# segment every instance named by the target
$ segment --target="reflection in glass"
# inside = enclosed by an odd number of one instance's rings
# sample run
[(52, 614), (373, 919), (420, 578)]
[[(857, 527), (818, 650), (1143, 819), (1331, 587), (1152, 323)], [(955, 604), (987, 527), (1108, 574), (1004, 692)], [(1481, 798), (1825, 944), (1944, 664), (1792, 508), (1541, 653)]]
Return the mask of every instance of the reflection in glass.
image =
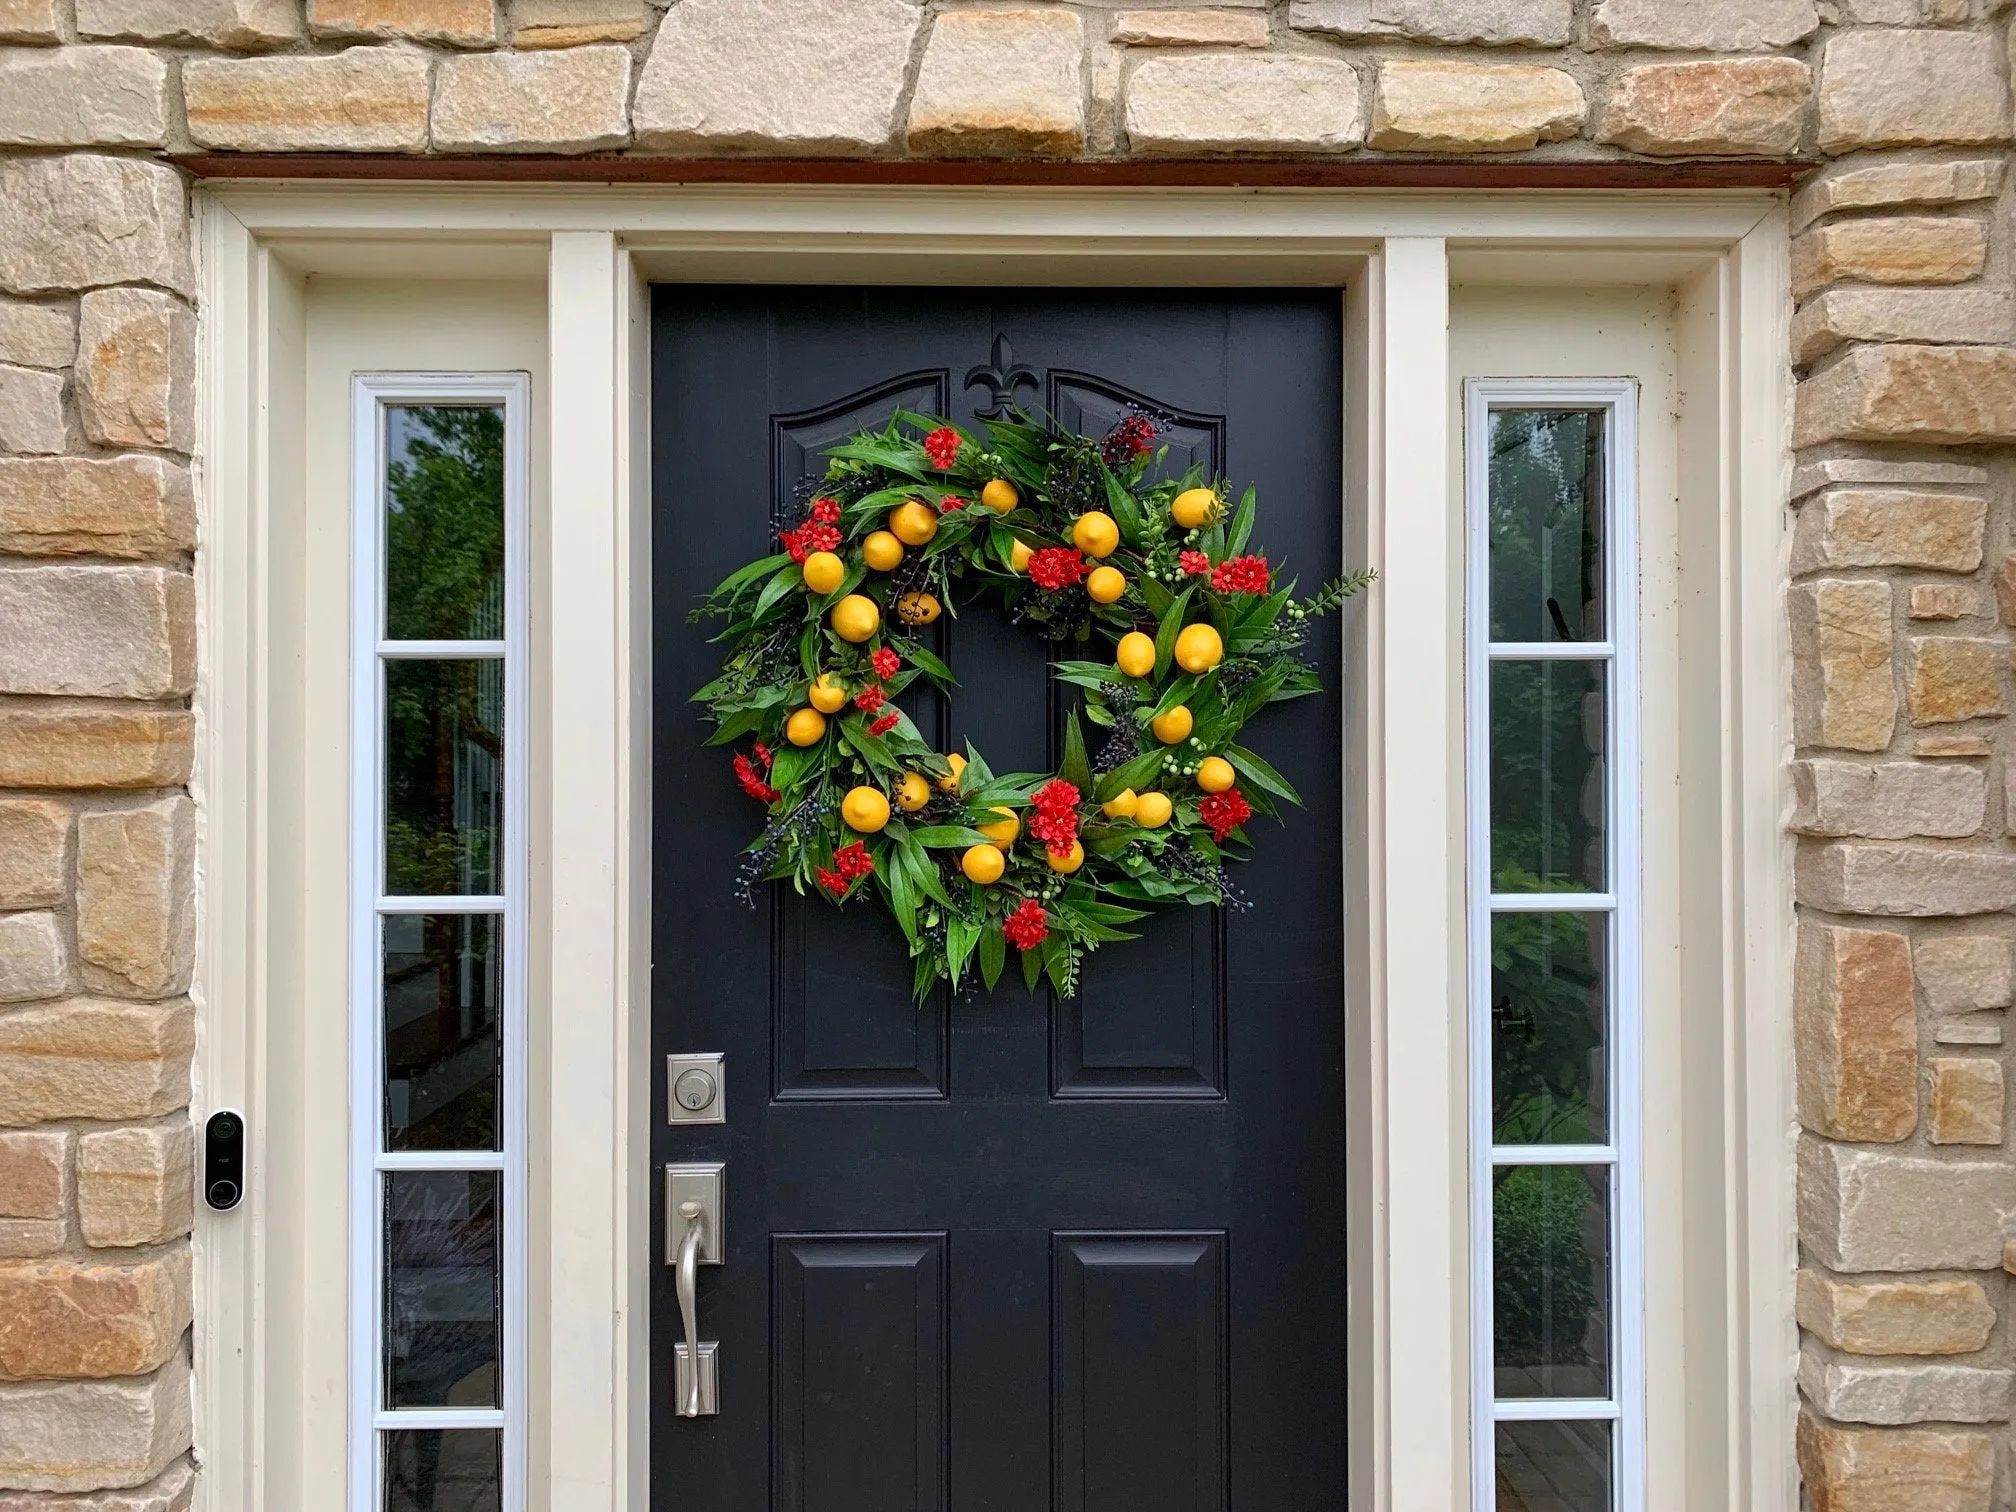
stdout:
[(1608, 1421), (1576, 1421), (1568, 1422), (1502, 1422), (1496, 1425), (1496, 1512), (1607, 1512), (1611, 1505), (1612, 1459), (1612, 1427)]
[(1495, 891), (1568, 890), (1602, 891), (1605, 885), (1605, 663), (1576, 661), (1494, 661), (1490, 668), (1490, 748), (1492, 885)]
[(385, 1148), (393, 1151), (501, 1149), (497, 1112), (500, 1074), (499, 1019), (502, 989), (501, 919), (489, 914), (386, 915), (383, 942)]
[(500, 1172), (476, 1172), (392, 1172), (385, 1175), (384, 1343), (386, 1358), (386, 1405), (392, 1409), (497, 1406), (501, 1274), (498, 1259)]
[(439, 896), (499, 893), (503, 789), (504, 663), (488, 660), (395, 660), (384, 663), (386, 710), (386, 875), (389, 894)]
[(1502, 1399), (1536, 1397), (1603, 1398), (1608, 1395), (1609, 1329), (1608, 1282), (1608, 1171), (1606, 1167), (1518, 1166), (1493, 1170), (1494, 1358), (1497, 1396)]
[(1606, 636), (1603, 596), (1602, 411), (1526, 410), (1491, 412), (1489, 469), (1490, 637), (1497, 642), (1598, 641)]
[(1491, 924), (1493, 1096), (1493, 1142), (1500, 1145), (1599, 1144), (1607, 1140), (1606, 995), (1608, 918), (1605, 914), (1560, 913), (1496, 914)]
[(504, 488), (503, 410), (492, 406), (392, 406), (386, 410), (385, 595), (387, 639), (500, 639), (503, 634)]
[(501, 1434), (498, 1430), (460, 1429), (456, 1430), (400, 1430), (383, 1433), (384, 1512), (501, 1512)]

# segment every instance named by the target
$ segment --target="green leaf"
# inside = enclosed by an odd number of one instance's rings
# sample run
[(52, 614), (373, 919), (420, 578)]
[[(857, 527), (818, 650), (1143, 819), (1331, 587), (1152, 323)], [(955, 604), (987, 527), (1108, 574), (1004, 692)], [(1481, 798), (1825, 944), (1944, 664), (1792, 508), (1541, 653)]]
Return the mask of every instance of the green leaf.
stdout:
[(990, 922), (982, 933), (979, 944), (979, 957), (983, 980), (987, 989), (991, 991), (997, 984), (1005, 964), (1005, 941), (999, 924)]
[(955, 686), (958, 681), (946, 663), (920, 644), (904, 639), (898, 643), (896, 649), (904, 659), (922, 671), (935, 682), (942, 686)]
[(1256, 489), (1250, 485), (1245, 492), (1230, 524), (1226, 548), (1228, 555), (1239, 555), (1244, 551), (1253, 527), (1256, 513)]
[(1136, 580), (1148, 613), (1159, 620), (1174, 600), (1174, 595), (1166, 585), (1155, 579), (1142, 576)]
[(1081, 794), (1090, 792), (1092, 784), (1090, 766), (1079, 719), (1075, 711), (1067, 721), (1064, 750), (1059, 777), (1077, 788)]
[(823, 741), (805, 749), (788, 745), (775, 751), (769, 778), (771, 784), (781, 790), (787, 791), (795, 787), (818, 765), (825, 761), (822, 753)]
[(1184, 614), (1195, 588), (1186, 587), (1172, 602), (1159, 621), (1156, 637), (1156, 658), (1154, 676), (1158, 679), (1165, 675), (1171, 663), (1174, 645), (1184, 623)]
[(991, 843), (986, 836), (971, 828), (954, 825), (925, 826), (910, 832), (910, 838), (921, 847), (934, 849), (939, 848), (969, 847), (976, 844)]
[(993, 781), (994, 775), (969, 739), (966, 746), (967, 765), (961, 773), (958, 788), (959, 793), (962, 797), (971, 795), (978, 788)]
[(951, 980), (956, 985), (969, 956), (978, 942), (981, 932), (978, 926), (955, 916), (947, 920), (946, 956)]
[(1226, 746), (1222, 754), (1232, 763), (1235, 768), (1264, 790), (1298, 805), (1302, 802), (1294, 787), (1269, 764), (1247, 749), (1235, 744)]
[(785, 566), (778, 570), (764, 587), (752, 612), (752, 618), (761, 620), (766, 612), (795, 587), (803, 587), (802, 569), (796, 564), (788, 561)]
[(1026, 988), (1033, 993), (1039, 981), (1042, 967), (1042, 960), (1040, 952), (1024, 950), (1019, 952), (1021, 959), (1021, 969)]
[(781, 565), (791, 563), (788, 553), (781, 552), (746, 564), (721, 582), (709, 596), (710, 600), (733, 596), (759, 578), (776, 570)]
[(1140, 789), (1144, 784), (1151, 784), (1160, 771), (1165, 752), (1159, 747), (1141, 754), (1100, 778), (1094, 795), (1098, 802), (1104, 803), (1128, 788)]

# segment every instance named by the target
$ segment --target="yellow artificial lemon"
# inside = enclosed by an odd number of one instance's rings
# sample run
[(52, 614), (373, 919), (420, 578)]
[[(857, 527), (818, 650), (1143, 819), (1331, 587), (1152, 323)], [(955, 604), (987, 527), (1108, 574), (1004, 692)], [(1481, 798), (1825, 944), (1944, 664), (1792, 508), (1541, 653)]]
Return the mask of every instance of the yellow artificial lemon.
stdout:
[(1159, 792), (1145, 792), (1138, 795), (1137, 808), (1134, 817), (1136, 824), (1145, 829), (1155, 829), (1168, 822), (1173, 813), (1173, 802), (1166, 794)]
[(1100, 511), (1091, 511), (1076, 518), (1072, 531), (1072, 540), (1079, 550), (1094, 558), (1103, 558), (1111, 554), (1119, 544), (1119, 531), (1117, 525), (1110, 516)]
[(1123, 636), (1116, 647), (1115, 665), (1126, 675), (1137, 678), (1149, 676), (1153, 671), (1156, 659), (1155, 641), (1143, 632), (1135, 631)]
[(1179, 704), (1153, 719), (1150, 725), (1157, 739), (1165, 745), (1173, 745), (1188, 739), (1194, 726), (1193, 716), (1187, 706)]
[(1053, 851), (1046, 851), (1047, 863), (1053, 871), (1066, 875), (1074, 873), (1082, 867), (1085, 857), (1082, 843), (1074, 841), (1067, 855), (1060, 857)]
[(981, 492), (981, 504), (999, 513), (1004, 514), (1016, 509), (1019, 500), (1018, 492), (1013, 484), (1004, 479), (993, 479), (986, 483)]
[(826, 731), (827, 721), (823, 714), (813, 708), (801, 708), (790, 715), (784, 727), (786, 739), (794, 746), (809, 747), (822, 739)]
[(929, 625), (939, 617), (942, 611), (942, 605), (935, 595), (927, 592), (914, 591), (902, 595), (896, 606), (897, 617), (907, 625), (914, 626)]
[(969, 880), (984, 885), (998, 881), (1005, 869), (1005, 858), (1000, 850), (992, 844), (982, 843), (973, 846), (963, 853), (961, 860), (961, 870)]
[(906, 812), (915, 812), (923, 808), (930, 798), (930, 786), (923, 776), (915, 772), (910, 772), (903, 775), (896, 786), (894, 796), (897, 806)]
[(938, 517), (929, 507), (920, 502), (913, 500), (897, 506), (888, 517), (888, 528), (902, 544), (921, 547), (934, 537), (938, 528)]
[(1086, 592), (1095, 603), (1110, 604), (1120, 598), (1126, 590), (1127, 580), (1119, 569), (1109, 566), (1102, 566), (1093, 570), (1086, 580)]
[(1005, 816), (995, 822), (973, 826), (982, 834), (986, 836), (998, 846), (1008, 846), (1017, 838), (1021, 829), (1021, 821), (1012, 810), (1005, 807), (994, 807), (989, 812)]
[(874, 600), (862, 594), (850, 594), (835, 605), (830, 614), (832, 629), (844, 640), (857, 644), (869, 640), (880, 627), (880, 611)]
[(877, 530), (866, 537), (861, 545), (864, 563), (873, 570), (886, 572), (894, 569), (903, 559), (904, 547), (897, 537), (887, 530)]
[(1026, 571), (1033, 552), (1027, 544), (1018, 539), (1014, 541), (1011, 550), (1011, 568), (1017, 572)]
[(802, 576), (807, 587), (819, 596), (829, 594), (839, 587), (845, 576), (845, 566), (840, 557), (830, 552), (819, 551), (809, 554), (802, 565)]
[(1208, 624), (1199, 623), (1185, 627), (1178, 635), (1174, 649), (1174, 660), (1184, 671), (1194, 674), (1202, 674), (1217, 666), (1223, 658), (1224, 650), (1222, 639), (1216, 629)]
[(830, 673), (824, 673), (810, 685), (809, 700), (814, 709), (824, 714), (836, 713), (846, 705), (849, 696)]
[(1219, 793), (1231, 788), (1237, 780), (1237, 774), (1231, 763), (1223, 758), (1215, 755), (1206, 757), (1200, 763), (1194, 779), (1199, 788), (1208, 793)]
[(1218, 507), (1217, 497), (1213, 489), (1195, 488), (1180, 493), (1171, 504), (1171, 516), (1175, 523), (1183, 529), (1195, 529), (1207, 523)]
[(881, 831), (889, 821), (891, 809), (888, 798), (876, 787), (860, 785), (849, 790), (842, 800), (841, 813), (844, 822), (857, 832), (873, 834)]
[(947, 755), (945, 759), (951, 770), (949, 775), (939, 780), (938, 784), (941, 790), (951, 793), (957, 791), (961, 775), (967, 766), (966, 758), (961, 754), (956, 752)]
[(1102, 804), (1102, 812), (1109, 818), (1117, 819), (1134, 817), (1137, 811), (1138, 797), (1133, 789), (1127, 788)]

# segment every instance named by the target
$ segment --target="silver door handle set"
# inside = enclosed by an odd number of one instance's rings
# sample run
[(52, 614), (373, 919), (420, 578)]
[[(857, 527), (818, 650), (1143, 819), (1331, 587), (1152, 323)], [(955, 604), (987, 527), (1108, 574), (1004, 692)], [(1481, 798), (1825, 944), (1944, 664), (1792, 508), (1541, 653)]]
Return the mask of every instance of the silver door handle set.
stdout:
[[(724, 1167), (723, 1163), (668, 1163), (664, 1171), (665, 1263), (672, 1267), (684, 1338), (674, 1344), (676, 1414), (685, 1419), (719, 1414), (718, 1342), (698, 1338), (697, 1297), (699, 1267), (724, 1262)], [(721, 1054), (668, 1056), (668, 1122), (676, 1124), (725, 1122)]]

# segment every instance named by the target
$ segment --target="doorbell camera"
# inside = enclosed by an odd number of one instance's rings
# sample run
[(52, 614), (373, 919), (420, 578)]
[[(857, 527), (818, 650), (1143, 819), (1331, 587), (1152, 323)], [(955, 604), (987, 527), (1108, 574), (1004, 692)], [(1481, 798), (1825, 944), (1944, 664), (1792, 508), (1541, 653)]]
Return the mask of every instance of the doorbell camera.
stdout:
[(243, 1196), (245, 1145), (245, 1126), (242, 1116), (232, 1111), (220, 1111), (210, 1116), (205, 1129), (204, 1182), (205, 1201), (215, 1210), (224, 1211), (234, 1208)]

